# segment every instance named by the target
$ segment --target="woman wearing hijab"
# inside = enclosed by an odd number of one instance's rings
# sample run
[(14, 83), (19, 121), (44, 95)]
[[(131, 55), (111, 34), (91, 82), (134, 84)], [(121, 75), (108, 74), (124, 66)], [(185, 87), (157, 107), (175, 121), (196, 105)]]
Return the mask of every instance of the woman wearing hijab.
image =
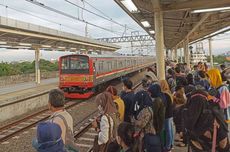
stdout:
[[(187, 100), (185, 93), (185, 91), (184, 87), (179, 85), (180, 86), (176, 86), (174, 95), (173, 96), (173, 120), (175, 124), (176, 133), (175, 136), (175, 140), (180, 142), (183, 141), (183, 130), (184, 132), (183, 116), (182, 118), (184, 106), (186, 104)], [(183, 143), (179, 143), (178, 146), (183, 147), (186, 145)]]
[(166, 105), (165, 118), (164, 127), (166, 135), (166, 138), (165, 142), (166, 140), (165, 146), (164, 148), (166, 152), (170, 151), (173, 145), (173, 139), (174, 141), (173, 132), (173, 103), (172, 105), (173, 101), (173, 98), (171, 92), (169, 88), (169, 86), (166, 80), (161, 80), (160, 82), (160, 86), (163, 94), (165, 95), (166, 101)]
[[(96, 96), (96, 98), (95, 101), (98, 107), (98, 109), (101, 115), (102, 115), (100, 120), (98, 123), (96, 120), (92, 123), (92, 127), (95, 128), (98, 133), (98, 140), (96, 137), (95, 140), (97, 140), (95, 144), (98, 144), (100, 148), (101, 146), (104, 152), (105, 151), (107, 146), (112, 139), (115, 139), (116, 135), (116, 131), (118, 123), (119, 117), (117, 120), (117, 111), (116, 106), (113, 100), (112, 95), (108, 92), (104, 92)], [(101, 151), (101, 149), (97, 150), (100, 151)]]
[(167, 81), (169, 85), (171, 92), (174, 92), (175, 90), (176, 85), (176, 81), (175, 78), (176, 80), (175, 72), (172, 68), (167, 70), (168, 76), (167, 77)]
[(38, 124), (37, 129), (37, 139), (34, 139), (32, 143), (33, 147), (38, 151), (36, 152), (68, 152), (66, 151), (65, 150), (63, 140), (62, 141), (61, 134), (62, 132), (60, 127), (58, 124), (50, 122), (42, 122)]
[(116, 92), (118, 92), (116, 88), (114, 86), (110, 86), (105, 90), (112, 94), (113, 99), (117, 107), (117, 109), (119, 113), (120, 121), (123, 122), (124, 120), (125, 105), (123, 100), (117, 95), (118, 93)]
[(221, 74), (219, 70), (217, 69), (212, 69), (207, 72), (207, 73), (209, 77), (210, 81), (210, 83), (211, 87), (217, 91), (216, 95), (214, 96), (218, 99), (215, 101), (217, 101), (221, 109), (223, 109), (225, 114), (225, 119), (227, 123), (230, 123), (230, 93), (228, 89), (227, 85), (223, 85)]
[(207, 76), (206, 72), (204, 71), (198, 71), (198, 74), (199, 80), (196, 84), (196, 86), (200, 85), (202, 87), (207, 91), (209, 90), (210, 86)]
[[(185, 127), (188, 133), (191, 147), (193, 152), (210, 152), (212, 148), (213, 144), (215, 146), (215, 150), (219, 152), (229, 152), (228, 128), (224, 121), (223, 116), (219, 113), (210, 111), (211, 109), (207, 107), (211, 105), (210, 104), (208, 100), (208, 93), (202, 90), (196, 90), (191, 93), (191, 97), (187, 104), (187, 110), (185, 114), (186, 119), (185, 120)], [(215, 130), (214, 126), (216, 126), (217, 132), (216, 137), (214, 134)]]
[(143, 149), (147, 152), (161, 152), (161, 146), (160, 137), (157, 133), (158, 130), (157, 129), (153, 124), (157, 122), (153, 119), (158, 116), (156, 116), (154, 115), (153, 102), (151, 98), (147, 92), (143, 90), (141, 91), (140, 91), (135, 94), (134, 100), (136, 104), (135, 107), (136, 111), (136, 115), (134, 119), (132, 121), (134, 122), (135, 126), (136, 127), (142, 131), (141, 133), (144, 134), (143, 141)]

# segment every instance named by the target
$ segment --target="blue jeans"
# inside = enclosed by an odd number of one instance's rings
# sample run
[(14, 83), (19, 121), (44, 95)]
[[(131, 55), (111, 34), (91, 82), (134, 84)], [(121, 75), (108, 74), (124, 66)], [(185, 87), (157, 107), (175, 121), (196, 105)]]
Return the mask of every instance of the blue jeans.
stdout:
[(160, 152), (162, 151), (161, 144), (161, 140), (159, 135), (145, 134), (143, 140), (144, 144), (144, 148), (145, 152)]
[(165, 119), (164, 123), (164, 127), (166, 135), (165, 144), (164, 148), (167, 150), (170, 150), (174, 143), (173, 144), (174, 138), (173, 123), (173, 118), (171, 117), (172, 118)]

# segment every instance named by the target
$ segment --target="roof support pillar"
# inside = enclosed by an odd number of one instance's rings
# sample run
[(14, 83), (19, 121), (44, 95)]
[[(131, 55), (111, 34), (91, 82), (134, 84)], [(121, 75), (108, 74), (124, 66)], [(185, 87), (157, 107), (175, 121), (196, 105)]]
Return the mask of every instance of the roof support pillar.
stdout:
[(156, 48), (156, 53), (157, 69), (157, 75), (159, 79), (160, 80), (164, 80), (165, 78), (165, 68), (164, 51), (164, 42), (163, 25), (163, 12), (159, 11), (158, 11), (154, 13), (155, 28), (155, 32)]
[(171, 50), (171, 60), (174, 61), (175, 59), (175, 52), (174, 54), (175, 50), (173, 47)]
[(177, 64), (178, 62), (178, 55), (177, 50), (178, 52), (178, 47), (176, 45), (174, 52), (174, 58), (176, 62)]
[(182, 53), (183, 55), (183, 50), (182, 49), (184, 48), (180, 48), (179, 51), (180, 49), (180, 63), (183, 63), (183, 56)]
[(174, 49), (170, 49), (170, 56), (171, 54), (170, 60), (172, 60), (173, 62), (174, 58)]
[(190, 66), (190, 57), (188, 47), (188, 41), (187, 39), (184, 43), (184, 52), (185, 64), (186, 62), (189, 68)]
[(41, 75), (40, 74), (40, 49), (39, 48), (35, 48), (35, 82), (38, 84), (40, 84)]
[(212, 44), (211, 43), (212, 39), (210, 38), (208, 39), (209, 43), (209, 49), (210, 61), (210, 65), (212, 69), (213, 67), (213, 61), (212, 48)]

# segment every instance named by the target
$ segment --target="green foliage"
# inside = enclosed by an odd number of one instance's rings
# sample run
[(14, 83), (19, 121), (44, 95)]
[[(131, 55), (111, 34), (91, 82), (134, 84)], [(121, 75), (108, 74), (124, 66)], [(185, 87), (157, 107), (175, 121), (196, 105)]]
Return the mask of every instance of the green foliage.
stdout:
[[(17, 63), (19, 62), (13, 63), (1, 62), (0, 65), (0, 76), (7, 76), (20, 74), (24, 74), (35, 73), (35, 61), (31, 62), (25, 61), (26, 62)], [(40, 61), (40, 68), (41, 72), (56, 71), (58, 71), (58, 62), (52, 63), (49, 61), (42, 59)]]
[(216, 56), (214, 56), (214, 60), (213, 58), (214, 62), (216, 62), (220, 64), (222, 64), (226, 62), (228, 62), (230, 61), (227, 61), (226, 56), (220, 55)]
[[(226, 62), (230, 62), (227, 60), (226, 61), (226, 56), (220, 55), (216, 56), (213, 56), (213, 62), (215, 63), (222, 64)], [(207, 56), (207, 62), (210, 62), (210, 56)]]

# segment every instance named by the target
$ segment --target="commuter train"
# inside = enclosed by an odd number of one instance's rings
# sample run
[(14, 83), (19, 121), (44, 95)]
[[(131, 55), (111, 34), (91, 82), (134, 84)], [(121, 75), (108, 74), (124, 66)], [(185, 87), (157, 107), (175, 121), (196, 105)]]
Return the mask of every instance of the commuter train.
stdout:
[(113, 79), (124, 76), (128, 74), (153, 65), (155, 60), (154, 61), (154, 57), (146, 56), (116, 56), (94, 55), (82, 55), (75, 54), (71, 55), (68, 55), (60, 57), (59, 62), (59, 88), (63, 90), (66, 98), (75, 98), (82, 99), (87, 98), (94, 94), (97, 90), (107, 82)]

